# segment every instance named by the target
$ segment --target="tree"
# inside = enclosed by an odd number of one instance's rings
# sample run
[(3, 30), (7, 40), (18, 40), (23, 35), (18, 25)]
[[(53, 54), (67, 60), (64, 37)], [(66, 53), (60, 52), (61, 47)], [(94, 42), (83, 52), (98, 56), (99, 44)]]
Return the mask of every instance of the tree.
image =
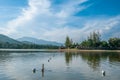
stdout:
[(107, 41), (109, 42), (109, 46), (112, 47), (120, 47), (120, 38), (111, 38)]
[(89, 47), (89, 42), (86, 40), (82, 42), (81, 45), (83, 47)]
[(71, 41), (68, 35), (66, 38), (65, 44), (66, 48), (70, 48), (72, 45), (72, 38)]
[(104, 47), (104, 48), (108, 47), (108, 43), (105, 41), (101, 41), (100, 46), (100, 47)]
[(94, 32), (92, 33), (91, 33), (88, 40), (91, 40), (91, 45), (94, 47), (98, 47), (100, 44), (100, 38), (101, 36), (99, 32)]
[(90, 33), (90, 34), (87, 39), (87, 40), (84, 41), (80, 44), (84, 47), (99, 47), (100, 45), (100, 41), (101, 39), (100, 38), (101, 36), (99, 32), (92, 32), (94, 33)]

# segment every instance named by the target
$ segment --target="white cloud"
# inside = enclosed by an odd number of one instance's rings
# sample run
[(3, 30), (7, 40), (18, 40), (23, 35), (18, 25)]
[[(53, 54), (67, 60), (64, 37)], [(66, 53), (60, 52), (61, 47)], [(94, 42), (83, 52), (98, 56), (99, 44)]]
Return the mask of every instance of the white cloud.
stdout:
[(17, 18), (12, 20), (8, 22), (6, 26), (7, 26), (5, 30), (6, 34), (8, 34), (16, 32), (16, 28), (23, 27), (25, 27), (25, 25), (29, 24), (29, 21), (30, 23), (33, 18), (34, 20), (36, 16), (43, 13), (43, 14), (46, 13), (47, 13), (47, 8), (49, 8), (49, 4), (47, 0), (40, 0), (42, 1), (36, 0), (30, 0), (29, 3), (29, 7), (28, 8), (24, 8), (21, 13), (21, 15), (17, 17)]
[[(108, 33), (110, 29), (113, 29), (116, 27), (119, 27), (116, 25), (120, 25), (119, 20), (120, 22), (120, 16), (118, 16), (113, 18), (109, 18), (102, 20), (96, 19), (92, 21), (90, 20), (88, 20), (85, 24), (83, 28), (77, 28), (73, 27), (73, 28), (66, 27), (57, 29), (53, 29), (51, 32), (47, 31), (46, 32), (44, 35), (45, 36), (47, 36), (47, 39), (60, 41), (64, 41), (67, 34), (68, 35), (72, 38), (73, 38), (73, 40), (78, 42), (79, 41), (86, 38), (90, 33), (90, 32), (97, 31), (98, 31), (102, 34)], [(54, 37), (48, 37), (50, 36), (56, 36)], [(109, 28), (109, 30), (107, 29), (106, 28), (106, 27)], [(114, 34), (113, 32), (112, 34)]]
[[(75, 26), (70, 25), (70, 23), (75, 24), (82, 24), (82, 20), (81, 19), (81, 23), (78, 21), (77, 20), (80, 20), (78, 18), (76, 21), (76, 17), (74, 16), (73, 15), (85, 9), (91, 5), (80, 5), (83, 3), (89, 1), (87, 0), (79, 0), (73, 1), (75, 0), (68, 0), (70, 1), (60, 5), (58, 11), (52, 4), (50, 0), (29, 0), (28, 7), (23, 9), (21, 13), (17, 18), (12, 20), (7, 23), (5, 28), (0, 28), (0, 33), (2, 33), (8, 35), (12, 37), (18, 37), (27, 36), (39, 38), (53, 41), (57, 41), (62, 42), (64, 41), (66, 36), (69, 35), (73, 40), (78, 41), (86, 36), (91, 32), (95, 30), (99, 30), (102, 33), (111, 29), (116, 25), (119, 24), (120, 16), (115, 17), (111, 18), (99, 19), (100, 18), (92, 19), (92, 18), (85, 21), (83, 26)], [(81, 17), (77, 17), (79, 18)]]

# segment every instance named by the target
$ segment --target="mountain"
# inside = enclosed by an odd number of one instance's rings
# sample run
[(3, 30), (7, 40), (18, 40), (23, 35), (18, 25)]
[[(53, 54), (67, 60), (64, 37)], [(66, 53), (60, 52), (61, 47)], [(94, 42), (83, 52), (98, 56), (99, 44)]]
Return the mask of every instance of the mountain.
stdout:
[(27, 41), (19, 41), (22, 42), (24, 44), (34, 44), (34, 43)]
[(30, 37), (23, 37), (16, 40), (23, 42), (28, 42), (41, 45), (53, 45), (60, 46), (64, 44), (52, 41), (48, 41), (40, 39), (38, 39)]
[(20, 44), (22, 43), (18, 41), (9, 37), (2, 34), (0, 34), (0, 43), (6, 43), (7, 42), (11, 44)]
[[(0, 49), (58, 49), (59, 47), (60, 46), (56, 46), (60, 44), (55, 42), (49, 42), (48, 40), (49, 43), (46, 42), (48, 41), (40, 40), (35, 39), (34, 40), (36, 42), (30, 42), (32, 39), (33, 41), (33, 39), (29, 38), (28, 40), (31, 40), (29, 41), (22, 41), (23, 40), (20, 41), (16, 40), (4, 35), (0, 34)], [(45, 44), (49, 44), (47, 45), (41, 45), (37, 44), (36, 41), (37, 41), (41, 42), (40, 41), (42, 42), (43, 41), (47, 43)], [(26, 39), (25, 38), (25, 40), (26, 40)]]
[(7, 42), (11, 44), (24, 44), (22, 43), (28, 44), (32, 44), (45, 45), (51, 45), (60, 46), (64, 44), (56, 42), (51, 41), (47, 41), (45, 40), (39, 39), (28, 37), (23, 37), (16, 40), (9, 37), (5, 35), (1, 34), (0, 35), (0, 43), (7, 43)]

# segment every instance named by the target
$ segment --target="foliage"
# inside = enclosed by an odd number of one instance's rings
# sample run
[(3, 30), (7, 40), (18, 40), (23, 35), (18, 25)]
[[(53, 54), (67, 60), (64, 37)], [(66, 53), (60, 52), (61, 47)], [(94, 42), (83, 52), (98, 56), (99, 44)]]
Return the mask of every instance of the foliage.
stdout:
[(98, 47), (100, 44), (100, 38), (101, 34), (100, 36), (99, 32), (92, 32), (94, 33), (90, 33), (90, 35), (89, 35), (87, 40), (83, 41), (81, 44), (81, 46), (86, 47)]
[(109, 42), (109, 46), (112, 47), (120, 47), (120, 38), (111, 38), (107, 41)]
[(108, 43), (105, 41), (101, 41), (100, 43), (100, 47), (108, 47)]
[(59, 47), (58, 46), (50, 45), (45, 45), (31, 44), (26, 44), (24, 43), (18, 44), (6, 42), (5, 43), (1, 42), (0, 43), (0, 48), (3, 48), (14, 49), (12, 48), (17, 49), (58, 49)]
[(66, 48), (73, 48), (86, 49), (120, 49), (120, 38), (111, 38), (107, 41), (101, 41), (101, 36), (99, 32), (94, 32), (90, 33), (90, 34), (87, 39), (83, 41), (79, 44), (77, 43), (73, 43), (72, 38), (70, 41), (70, 39), (67, 35), (66, 40), (65, 44)]
[(66, 38), (65, 44), (66, 48), (71, 48), (73, 41), (72, 43), (72, 39), (68, 38), (70, 37), (68, 35)]

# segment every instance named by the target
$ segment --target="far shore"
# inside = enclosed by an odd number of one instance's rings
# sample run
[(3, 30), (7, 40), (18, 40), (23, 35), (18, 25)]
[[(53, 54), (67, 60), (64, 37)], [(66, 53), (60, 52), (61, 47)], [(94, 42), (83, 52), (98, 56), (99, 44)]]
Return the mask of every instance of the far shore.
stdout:
[(89, 50), (77, 49), (60, 49), (60, 51), (67, 52), (120, 52), (120, 50)]
[(16, 51), (21, 52), (25, 52), (23, 51), (28, 52), (30, 52), (28, 51), (33, 52), (47, 52), (45, 51), (50, 52), (120, 52), (120, 50), (89, 50), (75, 49), (0, 49), (0, 51), (6, 51), (10, 52), (8, 51), (12, 52), (13, 51), (14, 52)]

